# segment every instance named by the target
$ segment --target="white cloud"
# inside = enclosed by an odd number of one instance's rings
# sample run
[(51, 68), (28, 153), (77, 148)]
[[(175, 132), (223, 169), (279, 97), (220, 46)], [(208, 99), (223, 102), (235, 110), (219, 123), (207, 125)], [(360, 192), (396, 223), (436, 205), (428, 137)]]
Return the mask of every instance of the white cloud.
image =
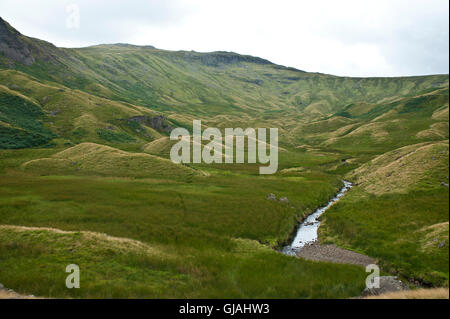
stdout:
[[(131, 0), (126, 2), (115, 0), (85, 0), (49, 1), (1, 0), (0, 11), (3, 17), (25, 34), (45, 39), (61, 46), (82, 46), (101, 43), (125, 42), (144, 45), (150, 44), (163, 49), (207, 51), (224, 50), (263, 57), (277, 63), (309, 71), (354, 76), (390, 76), (441, 73), (448, 73), (449, 44), (448, 39), (448, 0), (327, 0), (305, 1), (229, 0), (225, 1), (203, 0), (145, 1)], [(65, 9), (69, 3), (77, 3), (80, 8), (80, 29), (65, 29), (66, 14)]]

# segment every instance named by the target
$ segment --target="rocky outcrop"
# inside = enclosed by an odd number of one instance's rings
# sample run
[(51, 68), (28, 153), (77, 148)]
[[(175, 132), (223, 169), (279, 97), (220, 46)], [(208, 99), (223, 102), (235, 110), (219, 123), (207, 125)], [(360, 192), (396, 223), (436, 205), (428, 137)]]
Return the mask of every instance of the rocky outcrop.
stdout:
[(269, 61), (261, 58), (247, 55), (241, 55), (233, 52), (217, 51), (218, 52), (205, 53), (189, 52), (185, 52), (184, 55), (185, 60), (190, 61), (199, 61), (204, 65), (217, 67), (221, 64), (234, 64), (238, 63), (247, 62), (259, 64), (273, 64)]
[(136, 122), (142, 125), (148, 126), (158, 131), (166, 132), (169, 133), (171, 132), (173, 128), (167, 123), (167, 119), (166, 117), (162, 115), (152, 117), (148, 116), (135, 116), (128, 119), (127, 120), (129, 121)]
[(409, 286), (398, 279), (397, 277), (393, 276), (380, 276), (379, 279), (379, 288), (365, 288), (361, 296), (364, 297), (372, 296), (376, 296), (387, 293), (392, 292), (402, 291), (405, 290), (409, 290)]
[(12, 61), (12, 64), (19, 63), (28, 66), (33, 64), (38, 60), (55, 64), (57, 61), (59, 55), (64, 55), (61, 50), (60, 50), (52, 44), (45, 41), (40, 40), (24, 36), (12, 27), (0, 17), (0, 54)]
[(0, 52), (6, 57), (12, 60), (26, 65), (30, 65), (35, 62), (30, 45), (21, 37), (23, 37), (20, 33), (10, 26), (7, 22), (0, 18)]

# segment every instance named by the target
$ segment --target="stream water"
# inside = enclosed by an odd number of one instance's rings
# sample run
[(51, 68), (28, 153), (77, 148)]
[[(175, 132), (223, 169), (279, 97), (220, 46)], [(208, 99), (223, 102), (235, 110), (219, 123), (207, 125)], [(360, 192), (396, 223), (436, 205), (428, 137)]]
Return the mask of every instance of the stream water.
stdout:
[(295, 237), (291, 244), (283, 248), (282, 253), (288, 255), (295, 255), (301, 248), (307, 244), (313, 243), (317, 240), (318, 234), (318, 229), (320, 225), (320, 221), (318, 219), (324, 212), (341, 198), (343, 197), (348, 190), (352, 187), (352, 183), (344, 180), (344, 187), (339, 191), (337, 195), (330, 200), (327, 205), (319, 208), (306, 218), (300, 225), (298, 229)]

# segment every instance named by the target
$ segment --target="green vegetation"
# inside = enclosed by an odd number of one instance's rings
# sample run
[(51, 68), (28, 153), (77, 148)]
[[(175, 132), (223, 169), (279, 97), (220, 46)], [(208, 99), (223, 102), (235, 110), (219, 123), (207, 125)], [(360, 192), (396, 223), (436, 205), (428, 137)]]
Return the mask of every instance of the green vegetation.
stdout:
[(0, 148), (5, 149), (26, 148), (45, 144), (52, 140), (54, 136), (49, 129), (44, 128), (40, 120), (44, 115), (40, 107), (23, 97), (12, 92), (7, 89), (0, 86)]
[[(449, 266), (448, 245), (449, 194), (447, 189), (423, 192), (413, 192), (406, 194), (387, 194), (379, 196), (370, 196), (356, 189), (334, 207), (326, 214), (325, 223), (320, 229), (323, 242), (333, 242), (358, 251), (376, 258), (381, 262), (381, 266), (387, 271), (407, 279), (415, 279), (426, 285), (435, 286), (448, 286), (448, 270)], [(430, 235), (434, 228), (438, 228), (438, 233)], [(438, 245), (442, 245), (441, 249)]]
[(160, 178), (177, 179), (181, 181), (185, 181), (195, 175), (201, 175), (201, 171), (196, 171), (185, 166), (174, 164), (169, 160), (142, 153), (130, 153), (106, 146), (92, 143), (83, 143), (53, 155), (49, 158), (43, 158), (34, 160), (27, 162), (22, 165), (22, 170), (29, 171), (42, 175), (87, 175), (129, 177), (145, 177)]
[[(286, 257), (249, 240), (236, 240), (230, 243), (230, 247), (227, 251), (207, 250), (189, 250), (189, 253), (178, 250), (170, 250), (166, 247), (149, 245), (134, 241), (108, 237), (97, 233), (76, 232), (62, 233), (57, 230), (33, 229), (20, 229), (0, 226), (0, 247), (2, 266), (0, 273), (5, 284), (16, 287), (18, 291), (32, 291), (36, 294), (61, 297), (106, 298), (174, 298), (196, 298), (200, 297), (213, 298), (260, 298), (264, 297), (279, 298), (296, 296), (301, 297), (344, 297), (350, 294), (357, 294), (363, 286), (354, 283), (362, 282), (365, 274), (359, 267), (310, 262)], [(65, 284), (65, 266), (75, 261), (80, 266), (81, 274), (80, 289), (66, 289)], [(321, 273), (321, 281), (312, 279), (317, 273)], [(25, 268), (29, 272), (23, 276)]]
[(363, 165), (348, 176), (359, 184), (345, 198), (330, 209), (320, 230), (322, 241), (336, 242), (346, 247), (352, 248), (379, 259), (385, 270), (408, 279), (413, 279), (430, 286), (448, 286), (449, 254), (448, 250), (449, 240), (448, 236), (449, 204), (448, 180), (449, 172), (448, 142), (430, 143), (408, 146), (382, 155)]
[[(364, 287), (365, 271), (362, 267), (308, 261), (283, 255), (275, 251), (291, 239), (298, 221), (330, 199), (342, 185), (342, 179), (349, 179), (359, 184), (324, 215), (318, 238), (375, 257), (384, 271), (434, 286), (448, 286), (448, 127), (448, 75), (393, 78), (350, 78), (305, 72), (273, 64), (263, 59), (226, 52), (201, 53), (180, 51), (176, 52), (129, 45), (103, 45), (77, 49), (61, 49), (43, 41), (24, 37), (0, 18), (0, 30), (13, 45), (8, 52), (0, 52), (0, 283), (22, 293), (53, 297), (288, 298), (346, 298), (359, 295)], [(257, 164), (174, 164), (168, 158), (173, 143), (164, 129), (147, 121), (161, 115), (166, 126), (191, 128), (193, 118), (202, 120), (203, 127), (279, 128), (279, 173), (260, 177)], [(81, 289), (65, 289), (65, 267), (73, 262), (81, 266)], [(288, 198), (288, 203), (266, 200), (269, 193)]]
[[(186, 297), (347, 297), (357, 295), (364, 284), (365, 271), (359, 267), (308, 262), (284, 256), (268, 248), (285, 241), (290, 236), (299, 215), (310, 211), (328, 199), (334, 193), (338, 180), (324, 176), (276, 178), (270, 177), (258, 179), (259, 188), (250, 187), (255, 177), (238, 174), (199, 177), (188, 184), (168, 180), (77, 177), (38, 177), (13, 171), (2, 177), (0, 189), (0, 217), (2, 224), (49, 227), (73, 231), (88, 230), (119, 237), (131, 238), (161, 249), (175, 258), (167, 263), (160, 259), (151, 263), (152, 269), (148, 270), (146, 258), (138, 265), (130, 265), (126, 257), (79, 245), (81, 251), (69, 253), (73, 247), (64, 245), (64, 249), (54, 251), (50, 248), (31, 259), (29, 251), (52, 246), (34, 241), (32, 235), (25, 244), (22, 237), (3, 237), (0, 277), (5, 285), (39, 295), (85, 297), (123, 296), (130, 297), (173, 296)], [(86, 290), (74, 291), (63, 289), (60, 272), (65, 261), (78, 260), (86, 264), (87, 279), (93, 278), (104, 284), (86, 283)], [(35, 272), (24, 278), (22, 274), (33, 264), (50, 265), (39, 270), (46, 284), (37, 287), (33, 280)], [(136, 284), (155, 273), (169, 274), (160, 278), (161, 288), (150, 287), (137, 289)], [(281, 203), (266, 201), (269, 192), (288, 197), (294, 207)], [(176, 292), (165, 283), (179, 278), (184, 288)], [(111, 274), (111, 281), (115, 278), (124, 278), (111, 288), (101, 272)], [(105, 267), (93, 268), (104, 259)], [(12, 242), (21, 242), (23, 246), (15, 247)], [(124, 271), (132, 272), (136, 277), (125, 275)], [(110, 264), (116, 265), (108, 270)]]
[(121, 143), (134, 142), (135, 140), (134, 138), (125, 133), (117, 133), (113, 132), (103, 129), (98, 129), (97, 132), (98, 136), (104, 140), (110, 142), (117, 143)]

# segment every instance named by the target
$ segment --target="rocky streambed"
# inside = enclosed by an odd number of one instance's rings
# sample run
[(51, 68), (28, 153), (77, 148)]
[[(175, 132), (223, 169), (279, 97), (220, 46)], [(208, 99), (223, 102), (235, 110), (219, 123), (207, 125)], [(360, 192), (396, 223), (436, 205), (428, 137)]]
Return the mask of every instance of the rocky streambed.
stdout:
[(320, 225), (319, 217), (329, 208), (343, 197), (348, 190), (352, 187), (352, 183), (344, 180), (344, 185), (335, 197), (334, 197), (324, 206), (319, 208), (306, 218), (300, 225), (297, 231), (297, 233), (294, 239), (290, 245), (284, 247), (282, 251), (283, 254), (294, 256), (306, 245), (312, 244), (317, 241), (318, 233), (318, 229)]

